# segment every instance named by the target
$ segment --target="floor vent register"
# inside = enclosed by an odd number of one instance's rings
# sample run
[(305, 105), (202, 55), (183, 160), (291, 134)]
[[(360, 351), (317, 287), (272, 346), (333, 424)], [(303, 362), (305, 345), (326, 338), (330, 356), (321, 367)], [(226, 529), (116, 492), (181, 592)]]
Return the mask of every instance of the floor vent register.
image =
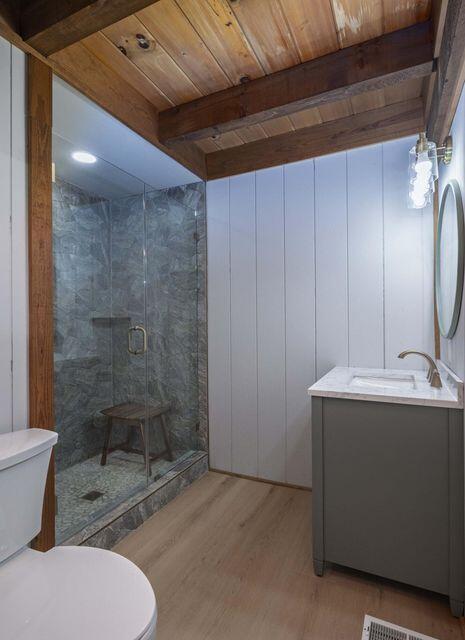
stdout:
[(437, 638), (433, 638), (382, 620), (377, 619), (371, 616), (367, 615), (365, 617), (362, 636), (361, 640), (438, 640)]

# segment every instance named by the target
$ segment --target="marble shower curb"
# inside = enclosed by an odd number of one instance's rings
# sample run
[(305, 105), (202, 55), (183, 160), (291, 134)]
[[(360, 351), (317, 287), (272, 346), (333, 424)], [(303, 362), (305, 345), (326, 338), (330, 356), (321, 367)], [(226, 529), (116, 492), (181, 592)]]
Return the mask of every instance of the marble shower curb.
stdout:
[(134, 495), (101, 518), (62, 543), (63, 546), (80, 545), (110, 549), (131, 532), (141, 526), (145, 521), (178, 495), (188, 486), (205, 474), (208, 470), (208, 454), (204, 452), (196, 452), (162, 477), (156, 482)]

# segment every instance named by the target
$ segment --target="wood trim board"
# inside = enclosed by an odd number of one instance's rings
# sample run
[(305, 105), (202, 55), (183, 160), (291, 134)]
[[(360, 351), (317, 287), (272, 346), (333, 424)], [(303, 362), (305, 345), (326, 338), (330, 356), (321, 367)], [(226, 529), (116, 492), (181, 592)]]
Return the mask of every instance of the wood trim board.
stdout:
[[(28, 235), (29, 269), (29, 426), (54, 430), (54, 377), (53, 354), (53, 265), (52, 242), (52, 72), (51, 68), (33, 56), (28, 56), (27, 78), (28, 86), (27, 100), (28, 110)], [(54, 464), (52, 455), (47, 478), (42, 519), (42, 528), (33, 545), (37, 550), (46, 551), (55, 545), (55, 495)]]
[(465, 0), (448, 0), (437, 67), (434, 87), (431, 98), (431, 103), (427, 125), (427, 132), (428, 138), (441, 145), (448, 134), (450, 130), (465, 79)]
[(242, 474), (237, 473), (229, 471), (225, 471), (218, 469), (210, 467), (209, 471), (213, 473), (217, 473), (225, 475), (232, 477), (245, 479), (251, 481), (263, 483), (271, 485), (285, 487), (308, 492), (312, 492), (312, 488), (300, 485), (281, 482), (271, 480), (253, 476)]

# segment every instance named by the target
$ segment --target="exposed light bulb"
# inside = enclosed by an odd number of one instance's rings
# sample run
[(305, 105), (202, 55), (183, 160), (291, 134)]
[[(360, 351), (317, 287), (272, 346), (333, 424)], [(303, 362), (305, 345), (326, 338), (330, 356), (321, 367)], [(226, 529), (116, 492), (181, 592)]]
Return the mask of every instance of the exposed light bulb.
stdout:
[(427, 173), (420, 173), (411, 181), (411, 187), (409, 193), (409, 195), (413, 208), (421, 208), (425, 207), (428, 201), (428, 198), (431, 187), (431, 175)]
[(97, 162), (97, 157), (92, 154), (88, 152), (82, 151), (76, 151), (72, 153), (72, 158), (76, 161), (82, 163), (89, 164), (93, 164)]
[(415, 189), (409, 193), (410, 198), (414, 208), (422, 208), (426, 206), (427, 202), (426, 195), (424, 191), (416, 190)]
[(433, 164), (428, 155), (428, 151), (425, 151), (418, 154), (418, 157), (415, 166), (415, 171), (418, 176), (426, 176), (430, 177)]
[(425, 193), (429, 192), (430, 184), (428, 180), (418, 179), (413, 184), (413, 191), (420, 193)]

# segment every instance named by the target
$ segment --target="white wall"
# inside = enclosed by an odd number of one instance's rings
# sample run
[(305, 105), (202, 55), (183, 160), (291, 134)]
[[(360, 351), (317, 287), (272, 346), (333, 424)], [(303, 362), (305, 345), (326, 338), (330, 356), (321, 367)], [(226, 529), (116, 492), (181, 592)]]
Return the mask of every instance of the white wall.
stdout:
[(26, 182), (26, 116), (25, 93), (25, 55), (0, 37), (0, 248), (0, 433), (27, 427), (27, 267)]
[(410, 138), (211, 182), (207, 186), (208, 217), (209, 375), (210, 463), (213, 468), (308, 487), (311, 482), (310, 402), (305, 389), (335, 365), (354, 365), (376, 367), (421, 368), (421, 360), (399, 360), (396, 355), (408, 346), (433, 353), (433, 222), (431, 209), (420, 211), (406, 209), (408, 150), (415, 142)]
[[(453, 139), (453, 155), (452, 162), (447, 166), (441, 162), (439, 166), (439, 201), (441, 201), (442, 194), (447, 183), (453, 178), (458, 181), (462, 193), (462, 197), (465, 205), (465, 90), (464, 88), (452, 125), (451, 132)], [(441, 357), (461, 379), (465, 379), (465, 300), (463, 297), (458, 327), (456, 333), (452, 339), (447, 339), (441, 338)]]

